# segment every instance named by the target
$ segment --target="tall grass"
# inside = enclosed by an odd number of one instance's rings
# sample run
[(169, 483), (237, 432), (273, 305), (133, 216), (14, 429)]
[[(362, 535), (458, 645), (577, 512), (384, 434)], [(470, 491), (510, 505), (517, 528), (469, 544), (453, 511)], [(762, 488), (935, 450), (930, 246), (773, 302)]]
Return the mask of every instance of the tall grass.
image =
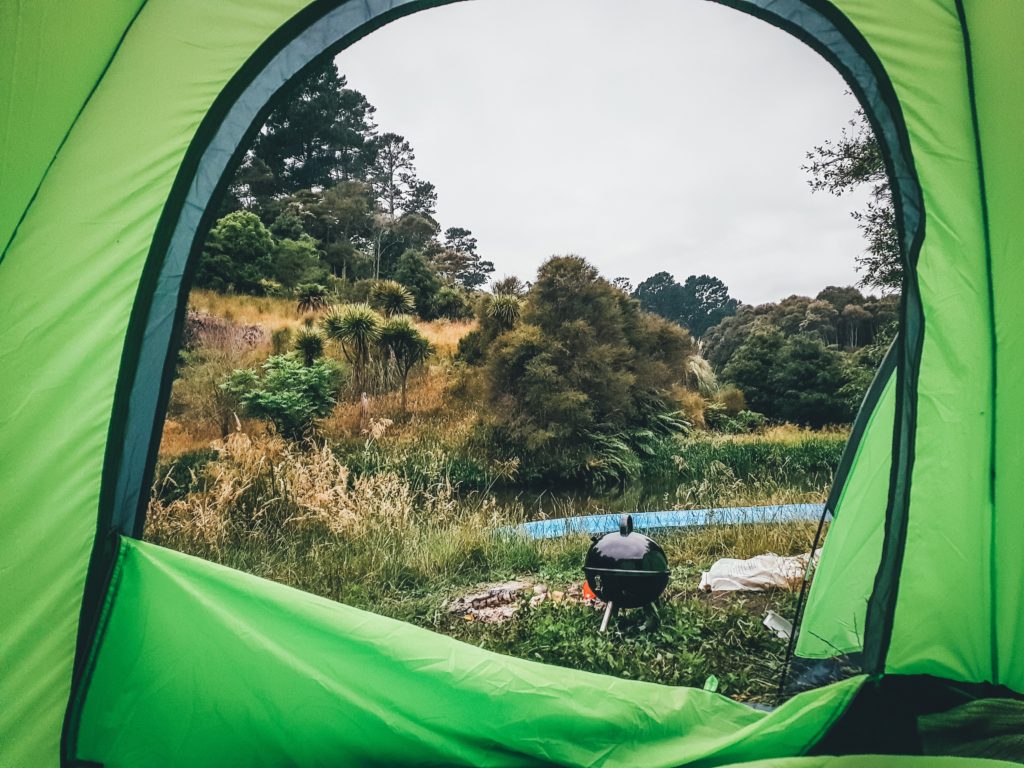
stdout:
[[(583, 560), (591, 539), (581, 534), (548, 541), (507, 534), (507, 528), (534, 514), (528, 503), (515, 499), (503, 503), (488, 493), (459, 494), (448, 480), (416, 486), (395, 472), (356, 475), (326, 446), (301, 450), (274, 437), (252, 437), (236, 432), (201, 456), (163, 465), (156, 482), (145, 535), (149, 540), (308, 591), (415, 623), (500, 651), (568, 666), (666, 683), (700, 685), (709, 673), (721, 678), (724, 691), (738, 697), (767, 700), (773, 691), (784, 646), (759, 624), (766, 607), (791, 613), (793, 596), (784, 592), (712, 602), (695, 591), (700, 572), (722, 555), (744, 557), (768, 551), (792, 555), (809, 550), (815, 526), (804, 522), (721, 524), (712, 517), (705, 526), (657, 533), (674, 567), (658, 630), (645, 631), (640, 615), (623, 614), (610, 635), (598, 636), (594, 611), (573, 601), (521, 610), (506, 626), (479, 626), (446, 612), (448, 600), (477, 583), (517, 577), (540, 581), (578, 595)], [(718, 492), (717, 499), (731, 502), (752, 501), (769, 486), (740, 483)], [(774, 500), (789, 498), (778, 484), (770, 489)], [(571, 512), (571, 502), (563, 501), (548, 511)]]

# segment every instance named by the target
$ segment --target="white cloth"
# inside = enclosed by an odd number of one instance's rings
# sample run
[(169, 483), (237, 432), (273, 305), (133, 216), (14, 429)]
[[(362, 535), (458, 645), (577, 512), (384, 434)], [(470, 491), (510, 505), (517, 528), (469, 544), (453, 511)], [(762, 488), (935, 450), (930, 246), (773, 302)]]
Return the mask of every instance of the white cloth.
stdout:
[[(716, 561), (708, 571), (702, 573), (699, 588), (703, 591), (719, 592), (730, 591), (762, 591), (774, 588), (791, 590), (799, 588), (808, 564), (809, 553), (791, 557), (783, 557), (770, 552), (745, 560), (726, 558)], [(821, 550), (817, 550), (814, 555), (816, 565)]]

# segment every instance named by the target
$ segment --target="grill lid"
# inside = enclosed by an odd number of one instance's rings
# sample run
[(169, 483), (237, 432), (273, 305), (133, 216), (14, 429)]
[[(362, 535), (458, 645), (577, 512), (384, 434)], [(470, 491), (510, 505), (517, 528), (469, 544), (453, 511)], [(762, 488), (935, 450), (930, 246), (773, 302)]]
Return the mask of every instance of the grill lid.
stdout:
[(623, 515), (619, 532), (608, 534), (595, 540), (587, 554), (584, 569), (589, 587), (605, 602), (614, 603), (619, 607), (639, 607), (650, 603), (658, 598), (667, 585), (670, 572), (666, 555), (662, 547), (645, 535), (633, 531), (632, 516)]

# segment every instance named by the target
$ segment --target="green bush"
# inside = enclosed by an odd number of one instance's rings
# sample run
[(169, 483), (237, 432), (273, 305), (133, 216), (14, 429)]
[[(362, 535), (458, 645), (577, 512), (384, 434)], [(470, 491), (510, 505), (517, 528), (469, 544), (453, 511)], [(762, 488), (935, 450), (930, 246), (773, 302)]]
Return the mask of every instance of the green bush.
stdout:
[(772, 418), (814, 427), (851, 422), (854, 412), (847, 386), (851, 381), (851, 370), (842, 353), (825, 345), (820, 339), (802, 333), (787, 338), (778, 328), (760, 328), (753, 333), (738, 348), (722, 372), (723, 378), (737, 385), (743, 392), (750, 407)]
[(677, 325), (640, 310), (639, 304), (603, 278), (582, 257), (553, 257), (543, 265), (523, 304), (516, 296), (501, 295), (481, 301), (479, 334), (469, 336), (459, 348), (466, 362), (482, 361), (489, 394), (498, 455), (523, 457), (523, 474), (530, 479), (604, 485), (636, 477), (645, 472), (653, 455), (661, 454), (660, 441), (689, 427), (676, 413), (667, 392), (685, 381), (687, 360), (695, 348), (689, 334)]
[(763, 414), (748, 410), (742, 410), (733, 415), (729, 415), (728, 411), (720, 408), (710, 408), (705, 411), (705, 422), (708, 428), (714, 431), (729, 435), (748, 434), (763, 429), (768, 425), (768, 420)]
[(236, 397), (248, 416), (269, 420), (280, 434), (289, 439), (298, 440), (310, 435), (317, 421), (330, 413), (343, 382), (342, 371), (333, 361), (320, 359), (307, 366), (296, 354), (271, 356), (258, 371), (250, 369), (234, 371), (221, 386), (226, 391)]
[(200, 258), (195, 280), (196, 286), (210, 288), (222, 292), (232, 290), (247, 293), (263, 294), (265, 290), (260, 281), (274, 272), (271, 257), (274, 246), (273, 237), (256, 215), (246, 211), (236, 211), (221, 218), (210, 231)]
[(444, 318), (452, 320), (465, 320), (473, 317), (473, 305), (469, 294), (465, 290), (449, 285), (445, 285), (438, 290), (434, 297), (430, 314), (436, 318)]

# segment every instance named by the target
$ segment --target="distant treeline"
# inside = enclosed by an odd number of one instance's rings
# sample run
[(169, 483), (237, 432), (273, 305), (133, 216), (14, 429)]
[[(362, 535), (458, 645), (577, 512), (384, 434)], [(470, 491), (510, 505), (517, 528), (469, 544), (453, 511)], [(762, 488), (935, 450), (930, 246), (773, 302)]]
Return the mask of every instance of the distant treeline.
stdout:
[(478, 253), (476, 237), (462, 226), (442, 229), (436, 218), (436, 186), (418, 176), (412, 144), (400, 134), (379, 131), (374, 119), (375, 108), (362, 93), (349, 87), (331, 61), (299, 82), (268, 118), (234, 176), (222, 206), (221, 217), (207, 238), (194, 282), (200, 287), (244, 293), (291, 294), (302, 284), (321, 284), (333, 289), (365, 279), (394, 279), (406, 285), (416, 298), (416, 313), (425, 318), (471, 314), (467, 292), (485, 285), (495, 267)]

